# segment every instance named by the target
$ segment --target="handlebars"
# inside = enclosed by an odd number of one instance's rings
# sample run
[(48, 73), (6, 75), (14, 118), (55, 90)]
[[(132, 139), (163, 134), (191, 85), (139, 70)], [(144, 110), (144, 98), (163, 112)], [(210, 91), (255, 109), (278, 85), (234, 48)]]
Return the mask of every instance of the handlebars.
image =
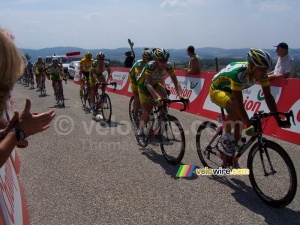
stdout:
[(294, 119), (294, 115), (292, 110), (288, 111), (290, 112), (278, 112), (280, 111), (274, 112), (264, 113), (263, 111), (259, 111), (256, 113), (254, 113), (253, 117), (256, 118), (263, 119), (261, 118), (266, 118), (272, 116), (281, 115), (285, 116), (287, 123), (291, 124), (290, 121), (291, 121), (290, 118), (292, 118), (293, 124), (296, 125)]
[[(181, 111), (185, 111), (186, 109), (187, 107), (188, 109), (189, 103), (189, 99), (183, 98), (181, 98), (176, 100), (166, 99), (161, 99), (161, 102), (163, 102), (163, 104), (169, 104), (177, 102), (179, 102), (183, 103), (184, 107), (181, 109), (179, 110)], [(155, 105), (154, 106), (156, 105), (155, 101), (151, 98), (150, 100), (151, 104)]]
[(116, 90), (117, 84), (116, 82), (107, 83), (105, 82), (96, 82), (96, 85), (101, 85), (103, 87), (110, 85), (114, 86), (114, 92)]

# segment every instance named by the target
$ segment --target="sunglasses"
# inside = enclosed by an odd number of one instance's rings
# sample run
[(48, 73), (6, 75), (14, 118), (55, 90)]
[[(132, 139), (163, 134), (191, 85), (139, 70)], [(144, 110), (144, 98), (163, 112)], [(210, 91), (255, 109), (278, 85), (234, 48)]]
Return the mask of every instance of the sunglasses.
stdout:
[(158, 62), (165, 63), (169, 61), (166, 59), (157, 59), (160, 61)]

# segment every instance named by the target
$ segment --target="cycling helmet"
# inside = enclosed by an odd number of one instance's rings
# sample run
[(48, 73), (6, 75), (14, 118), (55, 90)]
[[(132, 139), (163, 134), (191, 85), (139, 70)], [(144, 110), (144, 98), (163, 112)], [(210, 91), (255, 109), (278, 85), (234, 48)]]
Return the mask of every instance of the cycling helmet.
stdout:
[(157, 48), (156, 50), (155, 48), (154, 54), (153, 54), (155, 58), (159, 59), (168, 60), (168, 59), (170, 55), (168, 51), (162, 48)]
[(265, 67), (270, 68), (272, 64), (272, 60), (271, 56), (267, 52), (260, 49), (250, 48), (250, 50), (248, 54), (247, 55), (247, 59), (248, 63), (253, 63), (255, 66), (260, 67)]
[(42, 61), (42, 57), (40, 55), (37, 59), (37, 61), (41, 62)]
[(153, 52), (151, 50), (147, 49), (142, 52), (142, 57), (149, 58), (147, 59), (152, 59), (153, 57)]
[(92, 53), (88, 51), (85, 53), (85, 57), (92, 57)]
[(101, 52), (97, 53), (97, 57), (96, 55), (97, 59), (105, 59), (105, 54)]
[(52, 61), (53, 65), (55, 62), (56, 64), (59, 63), (59, 59), (57, 58), (53, 58)]

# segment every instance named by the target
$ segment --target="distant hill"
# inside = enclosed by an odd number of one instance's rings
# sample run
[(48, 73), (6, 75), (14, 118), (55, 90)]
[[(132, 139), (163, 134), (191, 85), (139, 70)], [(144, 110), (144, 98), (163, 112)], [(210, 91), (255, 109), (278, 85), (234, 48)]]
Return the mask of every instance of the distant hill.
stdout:
[[(36, 60), (38, 56), (46, 57), (54, 54), (59, 55), (64, 55), (68, 52), (80, 51), (83, 56), (86, 51), (91, 51), (94, 57), (99, 51), (105, 53), (107, 58), (113, 60), (123, 62), (125, 58), (124, 52), (129, 50), (129, 48), (105, 49), (86, 49), (74, 47), (55, 47), (51, 48), (45, 48), (37, 50), (27, 49), (20, 49), (25, 54), (27, 53), (31, 58), (32, 62)], [(195, 49), (196, 53), (200, 56), (201, 59), (228, 58), (232, 58), (245, 59), (246, 55), (249, 50), (248, 48), (236, 49), (226, 49), (210, 47), (206, 47), (204, 48), (199, 48)], [(171, 55), (170, 60), (172, 62), (185, 62), (189, 60), (189, 58), (186, 53), (186, 49), (168, 49)], [(134, 48), (135, 53), (136, 55), (136, 59), (140, 59), (142, 54), (143, 48)], [(300, 56), (300, 49), (290, 49), (290, 56)], [(276, 48), (271, 49), (264, 49), (269, 52), (274, 59), (277, 59)], [(300, 57), (296, 58), (300, 60)]]

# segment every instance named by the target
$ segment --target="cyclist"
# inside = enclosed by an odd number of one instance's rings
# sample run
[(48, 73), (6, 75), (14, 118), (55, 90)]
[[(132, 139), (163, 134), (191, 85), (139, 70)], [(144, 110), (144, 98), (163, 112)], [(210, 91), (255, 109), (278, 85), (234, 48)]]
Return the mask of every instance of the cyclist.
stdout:
[[(30, 84), (32, 89), (34, 89), (34, 85), (33, 74), (33, 65), (31, 61), (29, 60), (26, 66), (26, 76), (28, 80), (29, 81), (31, 81), (31, 82)], [(29, 83), (28, 81), (28, 85)]]
[[(260, 49), (251, 48), (247, 56), (247, 62), (233, 62), (228, 65), (213, 77), (209, 93), (210, 95), (211, 101), (221, 107), (226, 109), (228, 116), (224, 122), (223, 131), (221, 142), (223, 149), (220, 149), (228, 156), (233, 156), (235, 145), (240, 139), (242, 130), (241, 128), (244, 123), (246, 127), (245, 131), (246, 135), (253, 136), (257, 135), (254, 127), (249, 119), (243, 104), (243, 97), (242, 90), (253, 86), (258, 81), (260, 82), (265, 98), (268, 107), (271, 112), (277, 111), (276, 103), (271, 93), (267, 72), (272, 63), (272, 59), (268, 53)], [(283, 127), (290, 127), (287, 123), (279, 118), (279, 116), (275, 116), (278, 126)], [(231, 131), (233, 127), (234, 131), (232, 135)]]
[(105, 54), (101, 52), (98, 52), (96, 56), (96, 60), (92, 63), (89, 75), (89, 82), (91, 89), (91, 111), (95, 116), (97, 113), (97, 109), (95, 106), (95, 96), (97, 92), (98, 85), (95, 84), (97, 83), (105, 83), (105, 77), (103, 73), (106, 70), (108, 74), (108, 77), (111, 83), (113, 81), (109, 62), (108, 61), (104, 61), (105, 57)]
[[(51, 64), (44, 69), (44, 71), (47, 75), (47, 78), (52, 80), (52, 86), (54, 91), (54, 95), (56, 95), (56, 91), (57, 85), (56, 81), (58, 81), (58, 84), (62, 86), (62, 78), (66, 80), (63, 68), (59, 62), (59, 59), (55, 58), (52, 59), (52, 64)], [(59, 97), (61, 96), (56, 96)]]
[[(88, 51), (85, 53), (85, 57), (80, 60), (80, 73), (79, 71), (80, 79), (80, 97), (82, 97), (83, 93), (84, 83), (89, 77), (89, 72), (92, 64), (94, 60), (92, 57), (92, 53)], [(89, 82), (87, 82), (87, 85), (89, 85)]]
[(170, 76), (174, 84), (178, 96), (182, 99), (182, 92), (180, 84), (177, 79), (172, 64), (168, 60), (170, 55), (168, 51), (162, 48), (156, 48), (153, 53), (154, 60), (147, 63), (142, 72), (138, 78), (138, 88), (140, 103), (143, 109), (143, 113), (140, 118), (139, 130), (137, 131), (139, 143), (143, 144), (144, 140), (144, 131), (145, 125), (148, 121), (150, 113), (152, 109), (152, 105), (150, 102), (150, 96), (152, 97), (155, 103), (159, 106), (161, 103), (161, 99), (167, 99), (167, 91), (165, 87), (164, 79), (167, 74)]
[(45, 78), (45, 73), (44, 71), (45, 67), (45, 63), (43, 61), (41, 56), (40, 55), (37, 59), (37, 60), (34, 64), (33, 68), (34, 68), (36, 78), (36, 82), (38, 90), (41, 89), (41, 82), (42, 78)]
[(135, 120), (137, 110), (140, 105), (138, 89), (138, 84), (137, 79), (142, 71), (142, 70), (148, 62), (152, 60), (153, 56), (153, 52), (148, 48), (145, 48), (142, 53), (142, 59), (137, 61), (132, 67), (130, 71), (129, 70), (130, 83), (131, 89), (133, 93), (134, 97), (133, 108), (133, 116)]

